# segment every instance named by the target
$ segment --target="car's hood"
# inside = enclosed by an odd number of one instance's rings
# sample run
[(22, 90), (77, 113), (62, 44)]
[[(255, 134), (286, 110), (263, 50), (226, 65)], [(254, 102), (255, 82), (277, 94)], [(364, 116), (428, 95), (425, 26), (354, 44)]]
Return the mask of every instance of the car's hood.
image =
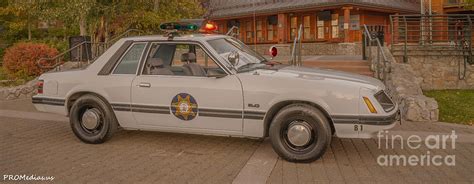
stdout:
[(284, 67), (277, 70), (272, 71), (266, 70), (268, 71), (259, 70), (259, 73), (264, 74), (266, 73), (277, 76), (283, 76), (300, 78), (308, 80), (314, 79), (312, 80), (331, 79), (359, 83), (363, 84), (367, 87), (371, 88), (375, 90), (381, 90), (385, 88), (384, 84), (379, 80), (375, 78), (356, 74), (328, 69), (315, 68), (288, 66), (289, 67)]

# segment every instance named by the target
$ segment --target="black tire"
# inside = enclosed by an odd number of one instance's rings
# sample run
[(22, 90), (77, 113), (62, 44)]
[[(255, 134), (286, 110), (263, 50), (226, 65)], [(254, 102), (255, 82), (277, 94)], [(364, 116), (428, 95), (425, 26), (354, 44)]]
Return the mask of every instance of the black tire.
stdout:
[[(69, 114), (70, 116), (70, 123), (72, 130), (76, 136), (82, 141), (86, 143), (93, 144), (97, 144), (102, 143), (106, 141), (111, 138), (118, 128), (118, 123), (114, 114), (109, 104), (97, 96), (88, 94), (83, 96), (76, 100), (72, 106)], [(96, 127), (92, 129), (88, 129), (83, 125), (82, 120), (83, 115), (86, 111), (91, 109), (95, 111), (98, 116), (100, 121), (97, 123)]]
[[(271, 123), (269, 133), (273, 148), (279, 156), (289, 161), (296, 162), (310, 162), (319, 159), (330, 145), (332, 136), (331, 129), (329, 121), (323, 113), (319, 109), (307, 104), (292, 104), (285, 107), (278, 112)], [(312, 132), (310, 137), (304, 146), (297, 146), (293, 145), (287, 135), (289, 126), (295, 122), (304, 122), (305, 127), (308, 127), (309, 132)]]

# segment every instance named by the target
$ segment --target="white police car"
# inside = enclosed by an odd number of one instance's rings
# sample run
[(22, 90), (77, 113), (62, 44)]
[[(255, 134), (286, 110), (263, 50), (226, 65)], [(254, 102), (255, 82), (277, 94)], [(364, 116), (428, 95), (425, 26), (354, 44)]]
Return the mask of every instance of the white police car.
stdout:
[[(270, 137), (274, 149), (280, 156), (290, 161), (310, 161), (319, 158), (330, 144), (332, 136), (348, 138), (368, 138), (377, 132), (394, 126), (398, 112), (398, 106), (384, 93), (385, 87), (379, 80), (364, 76), (328, 70), (289, 66), (268, 61), (235, 38), (223, 35), (211, 34), (189, 34), (180, 36), (173, 32), (166, 36), (145, 36), (125, 38), (120, 40), (88, 67), (80, 70), (48, 73), (41, 75), (37, 94), (32, 99), (37, 110), (62, 114), (70, 117), (70, 124), (75, 135), (85, 143), (101, 143), (110, 138), (119, 129), (157, 131), (257, 138)], [(196, 28), (182, 23), (170, 23), (162, 27), (176, 29)]]

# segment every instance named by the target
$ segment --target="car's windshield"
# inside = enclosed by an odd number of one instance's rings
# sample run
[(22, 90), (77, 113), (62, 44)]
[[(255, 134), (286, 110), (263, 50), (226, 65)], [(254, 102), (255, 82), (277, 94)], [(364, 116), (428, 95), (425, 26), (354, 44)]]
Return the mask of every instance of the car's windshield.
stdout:
[(227, 60), (229, 54), (233, 51), (238, 52), (239, 56), (239, 63), (235, 66), (238, 72), (244, 72), (256, 69), (265, 66), (264, 62), (268, 62), (264, 57), (260, 55), (238, 40), (234, 38), (222, 38), (208, 41), (211, 46), (219, 55), (221, 57)]

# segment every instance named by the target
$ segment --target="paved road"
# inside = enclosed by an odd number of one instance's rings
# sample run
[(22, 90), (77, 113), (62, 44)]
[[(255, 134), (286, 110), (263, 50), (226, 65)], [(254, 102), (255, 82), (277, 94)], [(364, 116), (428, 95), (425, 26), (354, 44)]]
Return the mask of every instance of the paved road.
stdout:
[[(83, 183), (87, 182), (98, 183), (127, 183), (131, 182), (152, 183), (323, 183), (418, 183), (422, 182), (437, 183), (457, 182), (462, 183), (474, 183), (474, 157), (474, 128), (459, 126), (448, 126), (441, 123), (406, 123), (393, 129), (392, 134), (400, 135), (406, 138), (413, 133), (424, 138), (430, 135), (447, 134), (454, 130), (459, 136), (454, 149), (429, 149), (425, 146), (415, 149), (401, 148), (400, 141), (394, 141), (394, 149), (378, 148), (378, 139), (333, 139), (331, 146), (322, 159), (311, 163), (291, 163), (278, 158), (267, 141), (234, 138), (191, 135), (153, 132), (121, 131), (109, 141), (100, 145), (83, 144), (72, 134), (66, 118), (36, 112), (26, 99), (13, 102), (0, 102), (0, 184), (3, 174), (34, 174), (38, 176), (55, 176), (55, 182), (64, 183)], [(428, 152), (432, 155), (455, 155), (456, 166), (380, 166), (376, 161), (380, 155), (392, 155), (419, 156)], [(386, 143), (382, 139), (381, 146)]]

